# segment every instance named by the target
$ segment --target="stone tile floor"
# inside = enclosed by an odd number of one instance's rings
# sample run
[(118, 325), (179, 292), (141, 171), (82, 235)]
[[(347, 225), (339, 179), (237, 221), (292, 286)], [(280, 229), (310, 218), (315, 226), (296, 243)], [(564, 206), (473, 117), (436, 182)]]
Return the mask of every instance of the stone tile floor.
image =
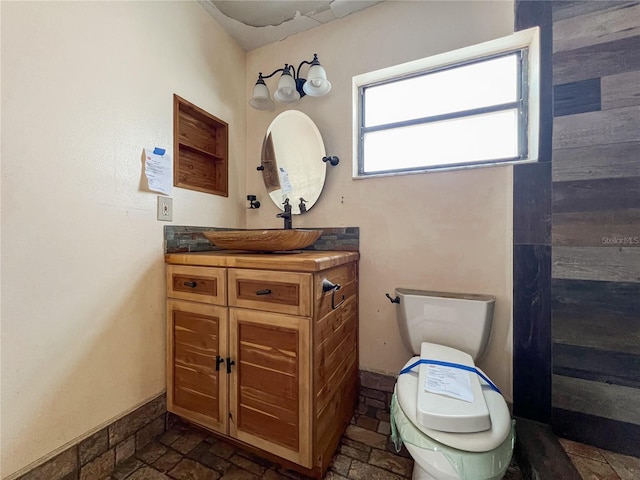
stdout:
[(635, 480), (640, 479), (640, 458), (620, 454), (597, 448), (592, 446), (579, 443), (570, 440), (559, 438), (558, 440), (583, 479), (588, 480)]
[[(180, 422), (120, 465), (111, 476), (112, 480), (304, 480), (306, 477), (258, 457), (186, 424)], [(397, 480), (410, 479), (413, 463), (405, 449), (397, 454), (390, 440), (389, 413), (374, 407), (360, 405), (341, 441), (324, 480)], [(513, 461), (505, 476), (505, 480), (522, 480), (522, 475), (518, 466)]]

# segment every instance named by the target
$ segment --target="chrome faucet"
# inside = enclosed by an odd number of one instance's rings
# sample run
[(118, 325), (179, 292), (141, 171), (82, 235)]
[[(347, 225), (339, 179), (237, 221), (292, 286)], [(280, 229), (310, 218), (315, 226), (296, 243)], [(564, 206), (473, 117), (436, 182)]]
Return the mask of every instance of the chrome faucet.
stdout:
[(284, 212), (277, 214), (276, 216), (284, 219), (284, 229), (292, 229), (292, 208), (290, 204), (288, 197), (283, 204), (284, 208)]

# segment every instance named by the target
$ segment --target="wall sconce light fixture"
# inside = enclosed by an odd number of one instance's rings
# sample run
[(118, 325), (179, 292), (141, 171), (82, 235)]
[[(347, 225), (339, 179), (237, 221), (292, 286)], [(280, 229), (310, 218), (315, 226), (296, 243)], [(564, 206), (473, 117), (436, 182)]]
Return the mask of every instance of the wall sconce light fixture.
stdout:
[[(321, 65), (315, 53), (313, 60), (300, 62), (297, 71), (293, 65), (285, 64), (284, 67), (276, 70), (269, 75), (265, 76), (260, 71), (258, 79), (254, 87), (252, 97), (249, 102), (250, 106), (259, 110), (273, 110), (275, 105), (270, 96), (270, 92), (264, 81), (279, 72), (282, 73), (278, 83), (277, 89), (274, 94), (274, 98), (280, 102), (285, 103), (291, 103), (295, 102), (305, 95), (316, 97), (326, 95), (331, 89), (331, 84), (327, 79), (325, 70)], [(306, 80), (300, 77), (300, 73), (301, 67), (306, 64), (310, 65)]]

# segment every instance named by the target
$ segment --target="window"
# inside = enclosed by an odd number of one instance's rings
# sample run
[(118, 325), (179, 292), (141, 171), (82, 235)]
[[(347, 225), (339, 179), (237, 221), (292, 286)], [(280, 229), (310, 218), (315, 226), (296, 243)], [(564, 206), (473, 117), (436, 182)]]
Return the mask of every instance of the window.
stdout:
[(520, 32), (505, 38), (366, 74), (354, 78), (354, 105), (357, 116), (354, 134), (357, 163), (354, 167), (354, 177), (362, 177), (484, 165), (537, 159), (538, 105), (538, 28)]

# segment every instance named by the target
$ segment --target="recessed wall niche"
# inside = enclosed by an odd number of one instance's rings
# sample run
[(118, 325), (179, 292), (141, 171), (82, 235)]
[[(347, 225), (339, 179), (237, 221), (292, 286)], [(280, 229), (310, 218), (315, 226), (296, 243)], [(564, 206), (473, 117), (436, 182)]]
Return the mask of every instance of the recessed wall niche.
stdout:
[(174, 94), (174, 186), (227, 197), (228, 193), (228, 124), (186, 100)]

